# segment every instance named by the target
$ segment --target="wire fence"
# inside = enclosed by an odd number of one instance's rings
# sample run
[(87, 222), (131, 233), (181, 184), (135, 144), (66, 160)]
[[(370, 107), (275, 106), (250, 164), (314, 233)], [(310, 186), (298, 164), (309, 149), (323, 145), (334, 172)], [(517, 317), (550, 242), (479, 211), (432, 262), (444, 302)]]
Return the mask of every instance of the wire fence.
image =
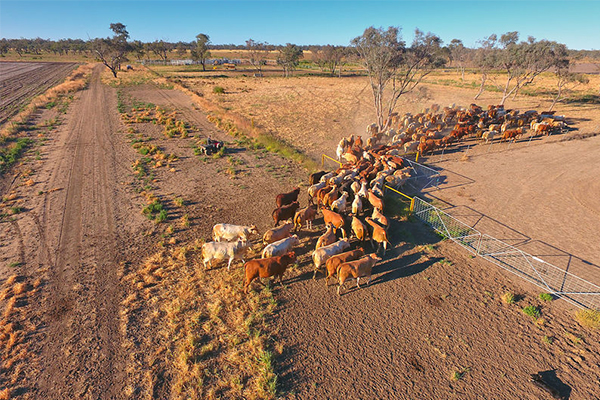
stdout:
[[(451, 240), (473, 254), (481, 257), (496, 265), (517, 275), (529, 282), (540, 287), (549, 293), (564, 299), (577, 306), (600, 310), (600, 287), (567, 271), (491, 236), (484, 234), (418, 197), (409, 195), (386, 185), (386, 189), (390, 190), (410, 201), (410, 211), (418, 218), (430, 226), (437, 232)], [(413, 169), (413, 174), (404, 187), (408, 186), (417, 193), (429, 187), (437, 187), (440, 182), (441, 175), (439, 171), (404, 157), (405, 165)], [(324, 154), (322, 154), (322, 167), (327, 159), (341, 165), (339, 161)]]
[(600, 287), (579, 277), (491, 236), (482, 233), (423, 200), (415, 196), (414, 201), (414, 215), (421, 220), (432, 227), (437, 232), (458, 244), (470, 252), (483, 258), (501, 267), (542, 288), (549, 293), (562, 298), (577, 306), (600, 310)]

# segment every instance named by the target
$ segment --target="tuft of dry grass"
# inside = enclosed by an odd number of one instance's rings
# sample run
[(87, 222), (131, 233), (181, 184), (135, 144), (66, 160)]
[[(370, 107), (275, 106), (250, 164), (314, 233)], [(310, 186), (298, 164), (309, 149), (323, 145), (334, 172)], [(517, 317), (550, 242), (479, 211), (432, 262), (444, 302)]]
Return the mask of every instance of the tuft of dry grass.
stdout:
[(6, 388), (2, 390), (0, 390), (0, 400), (9, 400), (13, 397), (11, 397), (11, 392), (10, 388)]
[(515, 295), (511, 292), (505, 292), (501, 297), (502, 301), (506, 304), (514, 304), (516, 300), (516, 299)]
[(577, 311), (575, 315), (577, 321), (582, 325), (588, 328), (595, 329), (600, 329), (600, 310), (582, 309)]

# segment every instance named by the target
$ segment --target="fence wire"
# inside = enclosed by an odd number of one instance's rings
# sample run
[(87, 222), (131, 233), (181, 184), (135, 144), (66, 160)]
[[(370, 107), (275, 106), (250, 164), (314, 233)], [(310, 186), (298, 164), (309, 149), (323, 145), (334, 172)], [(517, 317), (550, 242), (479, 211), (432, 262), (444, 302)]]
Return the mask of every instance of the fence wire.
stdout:
[(434, 187), (438, 188), (441, 176), (439, 171), (433, 169), (417, 162), (411, 160), (406, 157), (403, 158), (406, 166), (410, 167), (413, 171), (413, 175), (408, 180), (407, 184), (417, 193), (421, 192), (428, 187)]
[(453, 217), (436, 207), (415, 196), (414, 201), (414, 215), (438, 232), (471, 252), (501, 267), (542, 288), (549, 293), (562, 298), (580, 307), (600, 310), (600, 287), (534, 256), (491, 236), (484, 234)]

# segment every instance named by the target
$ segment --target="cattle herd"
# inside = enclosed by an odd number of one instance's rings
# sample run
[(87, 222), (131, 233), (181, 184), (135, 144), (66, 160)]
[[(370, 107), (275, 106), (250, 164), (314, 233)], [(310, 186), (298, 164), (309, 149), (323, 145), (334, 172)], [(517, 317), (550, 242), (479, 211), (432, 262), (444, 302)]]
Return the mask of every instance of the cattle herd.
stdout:
[[(367, 133), (370, 137), (367, 141), (369, 146), (373, 146), (387, 136), (391, 141), (390, 145), (401, 149), (406, 153), (418, 152), (423, 155), (434, 152), (437, 148), (446, 148), (468, 137), (475, 137), (490, 144), (496, 137), (503, 141), (514, 141), (529, 129), (532, 136), (549, 135), (555, 132), (561, 132), (568, 128), (564, 116), (556, 115), (553, 111), (539, 112), (535, 110), (522, 111), (506, 109), (502, 106), (490, 105), (485, 109), (473, 103), (467, 108), (452, 106), (442, 108), (435, 104), (423, 112), (415, 115), (409, 113), (402, 115), (395, 114), (383, 125), (387, 127), (383, 132), (379, 130), (377, 124), (372, 124), (367, 127)], [(337, 153), (339, 159), (344, 158), (351, 161), (360, 156), (350, 149), (338, 146)]]
[[(244, 263), (245, 277), (244, 289), (247, 293), (254, 279), (273, 277), (281, 282), (286, 269), (298, 261), (294, 249), (300, 245), (299, 233), (305, 228), (308, 235), (319, 236), (312, 256), (314, 267), (313, 280), (324, 267), (326, 287), (337, 274), (339, 295), (346, 279), (356, 278), (357, 288), (363, 276), (370, 283), (373, 266), (382, 259), (379, 254), (387, 251), (389, 219), (384, 215), (384, 187), (400, 188), (414, 176), (414, 171), (400, 154), (417, 151), (423, 155), (472, 135), (488, 142), (499, 136), (503, 140), (514, 140), (527, 129), (532, 129), (534, 135), (546, 134), (567, 128), (564, 117), (548, 112), (506, 110), (501, 106), (490, 106), (485, 110), (472, 103), (468, 108), (446, 107), (442, 109), (436, 105), (417, 115), (406, 114), (402, 116), (394, 115), (385, 125), (391, 127), (382, 133), (374, 123), (367, 127), (368, 141), (364, 144), (361, 136), (344, 137), (339, 142), (336, 153), (341, 166), (336, 170), (315, 172), (309, 176), (308, 204), (302, 209), (298, 200), (300, 188), (275, 196), (276, 209), (271, 213), (275, 226), (263, 234), (261, 257)], [(242, 259), (250, 245), (250, 236), (258, 234), (256, 227), (227, 224), (216, 224), (213, 229), (213, 242), (205, 243), (202, 248), (202, 256), (205, 267), (212, 266), (213, 261), (228, 260), (228, 270), (234, 259)], [(323, 222), (315, 233), (312, 227), (320, 212)], [(379, 143), (387, 136), (391, 141), (387, 144)], [(364, 253), (367, 244), (371, 250), (371, 254)]]
[[(365, 150), (365, 156), (353, 164), (344, 164), (334, 171), (322, 171), (309, 175), (308, 204), (301, 209), (299, 201), (300, 188), (276, 196), (275, 203), (276, 207), (272, 213), (274, 227), (265, 232), (262, 239), (263, 249), (259, 258), (245, 262), (245, 292), (249, 290), (250, 284), (257, 278), (273, 277), (281, 281), (284, 273), (289, 266), (297, 262), (295, 248), (301, 244), (298, 235), (303, 231), (317, 239), (312, 258), (314, 265), (313, 280), (323, 268), (326, 278), (326, 286), (337, 274), (339, 294), (346, 279), (355, 278), (358, 286), (361, 278), (367, 278), (370, 283), (373, 266), (382, 258), (377, 255), (382, 251), (384, 256), (389, 244), (387, 232), (389, 221), (384, 214), (384, 185), (402, 186), (412, 174), (411, 168), (404, 167), (404, 159), (388, 152), (387, 145)], [(206, 268), (212, 267), (213, 262), (228, 260), (228, 269), (235, 259), (242, 259), (251, 244), (250, 236), (258, 234), (255, 225), (247, 226), (228, 224), (218, 224), (213, 227), (213, 241), (202, 245), (202, 259)], [(348, 145), (354, 147), (362, 146), (351, 137), (342, 139)], [(323, 224), (312, 227), (320, 213), (322, 217)], [(372, 254), (364, 253), (367, 246), (372, 250)]]

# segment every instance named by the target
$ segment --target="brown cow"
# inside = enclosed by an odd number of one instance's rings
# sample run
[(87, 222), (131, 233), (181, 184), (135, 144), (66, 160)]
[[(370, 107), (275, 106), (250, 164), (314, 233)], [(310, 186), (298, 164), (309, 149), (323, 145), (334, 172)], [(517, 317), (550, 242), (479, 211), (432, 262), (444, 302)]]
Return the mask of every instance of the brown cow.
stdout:
[(359, 248), (333, 256), (326, 261), (326, 266), (327, 274), (325, 283), (328, 287), (329, 278), (335, 275), (339, 266), (343, 263), (356, 260), (365, 255), (364, 250), (361, 246)]
[(299, 186), (293, 190), (291, 192), (279, 194), (276, 197), (276, 203), (277, 207), (280, 207), (291, 204), (292, 202), (297, 201), (300, 190)]
[(342, 236), (346, 239), (346, 234), (344, 228), (345, 221), (341, 215), (337, 213), (324, 208), (322, 210), (324, 222), (327, 225), (331, 224), (337, 229), (342, 229)]
[(275, 226), (278, 226), (279, 222), (282, 221), (293, 218), (297, 209), (299, 208), (299, 204), (296, 200), (290, 204), (277, 208), (273, 211), (272, 216), (275, 222)]
[[(248, 293), (250, 284), (254, 279), (258, 278), (279, 277), (280, 284), (283, 286), (282, 278), (288, 266), (296, 262), (296, 255), (293, 251), (284, 255), (261, 259), (256, 259), (246, 262), (244, 266), (245, 270), (245, 280), (244, 289), (245, 293)], [(259, 280), (261, 284), (263, 283)]]
[(525, 130), (521, 127), (522, 128), (512, 129), (507, 129), (503, 134), (501, 140), (501, 142), (505, 140), (507, 141), (513, 139), (511, 140), (516, 141), (517, 136), (522, 135), (524, 131)]
[(368, 194), (368, 200), (371, 205), (375, 208), (378, 208), (379, 210), (383, 210), (384, 205), (383, 203), (383, 199), (382, 199), (375, 195), (371, 189), (369, 189)]
[(299, 231), (306, 222), (307, 228), (312, 230), (312, 222), (315, 218), (317, 213), (317, 208), (314, 204), (304, 208), (297, 211), (295, 215), (294, 220), (295, 231)]
[(341, 293), (341, 289), (344, 283), (348, 278), (353, 277), (357, 279), (357, 287), (360, 288), (359, 281), (361, 277), (367, 277), (368, 279), (367, 285), (370, 284), (373, 266), (382, 259), (375, 254), (369, 254), (357, 260), (344, 263), (340, 265), (337, 269), (339, 284), (337, 291), (339, 296)]

